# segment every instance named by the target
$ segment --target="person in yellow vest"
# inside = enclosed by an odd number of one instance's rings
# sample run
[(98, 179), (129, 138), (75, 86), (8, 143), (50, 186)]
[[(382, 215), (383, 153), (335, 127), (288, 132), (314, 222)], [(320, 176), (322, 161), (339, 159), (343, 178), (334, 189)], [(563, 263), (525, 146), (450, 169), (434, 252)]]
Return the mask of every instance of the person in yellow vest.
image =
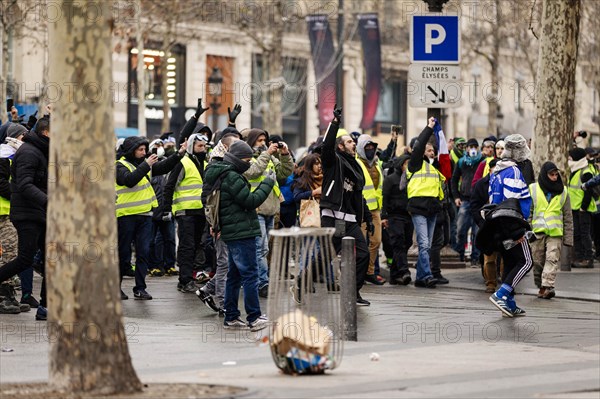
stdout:
[[(12, 161), (17, 150), (23, 144), (22, 140), (27, 130), (24, 126), (16, 123), (8, 122), (6, 139), (4, 143), (0, 145), (0, 266), (17, 257), (18, 241), (18, 234), (16, 229), (10, 220), (10, 202), (11, 196), (10, 179), (10, 172)], [(4, 283), (2, 288), (0, 288), (0, 314), (16, 314), (29, 310), (33, 307), (37, 308), (39, 304), (32, 294), (33, 290), (33, 267), (19, 273), (22, 292), (20, 303), (9, 295), (3, 295), (2, 292), (11, 292), (11, 286), (12, 282), (8, 281)]]
[(203, 184), (203, 178), (206, 162), (208, 137), (201, 134), (193, 134), (188, 138), (185, 155), (180, 163), (176, 165), (170, 173), (165, 185), (164, 196), (164, 218), (169, 218), (174, 214), (177, 224), (177, 231), (179, 242), (177, 250), (177, 263), (179, 267), (179, 280), (177, 288), (182, 293), (195, 293), (197, 289), (193, 276), (193, 268), (197, 251), (202, 249), (202, 236), (206, 222), (205, 213), (201, 199)]
[(574, 230), (574, 261), (571, 267), (589, 268), (593, 268), (593, 260), (594, 256), (593, 245), (591, 237), (591, 229), (592, 215), (597, 209), (592, 190), (582, 190), (581, 185), (594, 178), (594, 171), (590, 166), (586, 158), (586, 154), (584, 148), (573, 148), (569, 153), (569, 158), (568, 162), (571, 173), (569, 180), (569, 195), (573, 212)]
[(379, 254), (379, 249), (382, 239), (381, 211), (383, 198), (382, 191), (384, 177), (383, 172), (379, 163), (379, 159), (376, 154), (377, 148), (377, 143), (372, 140), (371, 136), (362, 133), (358, 139), (356, 148), (358, 163), (362, 170), (365, 182), (362, 193), (372, 217), (372, 221), (374, 228), (372, 236), (367, 231), (367, 223), (362, 223), (362, 233), (368, 238), (369, 250), (369, 266), (365, 277), (365, 281), (376, 285), (382, 285), (387, 281), (375, 272), (375, 266), (376, 260)]
[(545, 162), (540, 171), (537, 183), (533, 183), (529, 187), (532, 200), (532, 229), (536, 236), (536, 240), (531, 244), (534, 270), (534, 282), (539, 289), (538, 298), (551, 299), (556, 295), (555, 290), (556, 275), (559, 269), (562, 245), (573, 246), (573, 219), (568, 192), (564, 186), (557, 166), (551, 162)]
[(287, 145), (283, 141), (277, 142), (270, 142), (268, 133), (260, 129), (249, 129), (246, 142), (254, 150), (254, 156), (249, 169), (242, 175), (251, 183), (251, 188), (253, 192), (268, 175), (276, 175), (275, 184), (268, 198), (257, 209), (258, 218), (261, 229), (261, 236), (256, 238), (257, 250), (257, 260), (259, 267), (259, 297), (267, 298), (268, 292), (268, 237), (269, 231), (274, 228), (275, 215), (280, 212), (280, 203), (283, 199), (278, 182), (286, 179), (293, 171), (294, 163)]
[(437, 216), (442, 208), (441, 201), (444, 197), (442, 185), (445, 180), (444, 176), (424, 158), (427, 143), (434, 131), (436, 120), (432, 117), (428, 119), (428, 124), (420, 134), (415, 143), (408, 166), (407, 172), (408, 186), (407, 184), (408, 202), (407, 209), (411, 216), (413, 223), (418, 245), (418, 260), (416, 266), (417, 271), (415, 283), (416, 287), (436, 288), (437, 280), (433, 277), (430, 267), (430, 257), (429, 253), (433, 239)]
[[(146, 291), (145, 279), (148, 269), (148, 262), (152, 229), (152, 209), (158, 206), (154, 191), (151, 185), (151, 174), (156, 175), (166, 174), (172, 170), (175, 165), (179, 163), (185, 152), (184, 146), (176, 153), (159, 163), (157, 154), (148, 155), (149, 144), (147, 139), (137, 136), (133, 136), (125, 139), (117, 154), (116, 169), (116, 211), (118, 231), (118, 249), (121, 280), (131, 262), (131, 242), (135, 244), (136, 256), (135, 283), (133, 288), (134, 298), (142, 300), (151, 300), (152, 296)], [(128, 299), (127, 295), (121, 289), (121, 299)]]

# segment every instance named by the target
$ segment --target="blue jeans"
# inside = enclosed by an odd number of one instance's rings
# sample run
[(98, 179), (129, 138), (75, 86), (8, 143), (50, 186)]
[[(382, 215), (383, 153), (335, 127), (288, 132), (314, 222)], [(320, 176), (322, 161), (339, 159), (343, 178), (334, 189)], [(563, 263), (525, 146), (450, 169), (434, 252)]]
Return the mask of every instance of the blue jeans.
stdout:
[(152, 220), (151, 216), (135, 215), (130, 215), (117, 218), (118, 230), (118, 244), (119, 262), (121, 279), (127, 269), (131, 267), (131, 243), (134, 242), (136, 253), (135, 282), (133, 292), (137, 292), (146, 289), (145, 278), (147, 274), (150, 251), (150, 242), (152, 238)]
[(261, 230), (261, 236), (256, 238), (256, 247), (255, 251), (256, 255), (256, 260), (258, 264), (258, 270), (259, 280), (258, 285), (259, 289), (263, 287), (269, 283), (269, 272), (267, 260), (269, 249), (268, 245), (269, 239), (268, 232), (274, 228), (274, 216), (258, 215), (258, 219)]
[(225, 289), (225, 296), (224, 300), (225, 312), (225, 321), (231, 321), (241, 316), (238, 307), (240, 287), (243, 285), (244, 295), (244, 304), (248, 321), (252, 322), (261, 316), (261, 312), (258, 294), (258, 267), (255, 254), (256, 240), (251, 238), (226, 242), (228, 250), (229, 267)]
[(473, 219), (470, 206), (470, 201), (462, 201), (458, 214), (457, 221), (457, 231), (458, 231), (456, 248), (460, 255), (464, 255), (465, 250), (464, 248), (467, 241), (467, 235), (470, 227), (472, 232), (472, 244), (471, 261), (478, 261), (480, 253), (474, 244), (476, 235), (478, 230), (478, 226)]
[(429, 252), (431, 247), (435, 229), (437, 214), (431, 216), (415, 215), (412, 218), (418, 246), (418, 260), (416, 266), (417, 271), (416, 274), (416, 280), (423, 280), (432, 277), (430, 266), (430, 257)]

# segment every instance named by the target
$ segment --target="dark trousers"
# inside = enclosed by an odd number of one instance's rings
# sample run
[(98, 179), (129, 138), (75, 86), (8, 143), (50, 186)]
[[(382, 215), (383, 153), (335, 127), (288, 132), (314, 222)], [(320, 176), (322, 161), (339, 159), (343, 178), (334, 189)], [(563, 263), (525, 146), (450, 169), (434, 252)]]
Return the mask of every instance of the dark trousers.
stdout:
[(127, 270), (131, 267), (131, 243), (133, 242), (135, 246), (136, 254), (135, 283), (133, 291), (136, 292), (146, 289), (145, 278), (147, 274), (150, 250), (150, 242), (152, 238), (152, 220), (151, 216), (135, 215), (117, 217), (118, 233), (118, 242), (119, 262), (121, 281)]
[(152, 229), (150, 245), (150, 257), (149, 264), (150, 268), (154, 268), (162, 270), (163, 272), (172, 267), (174, 267), (176, 259), (175, 224), (173, 220), (169, 221), (160, 221), (152, 220)]
[(391, 243), (393, 250), (393, 262), (390, 268), (390, 279), (400, 278), (407, 274), (410, 275), (408, 264), (407, 255), (409, 249), (412, 245), (413, 241), (412, 240), (414, 228), (413, 229), (412, 219), (408, 216), (388, 216), (388, 226), (387, 230), (389, 234)]
[(438, 222), (435, 227), (434, 234), (430, 251), (430, 255), (431, 271), (433, 276), (437, 277), (441, 275), (441, 250), (444, 245), (444, 224)]
[(532, 268), (533, 264), (531, 250), (528, 242), (525, 239), (525, 241), (508, 250), (503, 249), (501, 251), (504, 263), (504, 267), (502, 279), (502, 283), (509, 285), (514, 288)]
[(596, 213), (592, 215), (592, 235), (595, 248), (595, 257), (600, 257), (600, 213)]
[(591, 231), (592, 214), (589, 212), (580, 210), (578, 211), (573, 211), (574, 233), (574, 255), (576, 260), (583, 261), (588, 261), (593, 259), (594, 255)]
[(279, 223), (281, 227), (286, 228), (293, 227), (296, 223), (297, 211), (295, 202), (291, 204), (281, 204), (280, 211), (280, 219)]
[(197, 250), (201, 245), (203, 232), (206, 220), (204, 215), (184, 215), (176, 217), (178, 229), (179, 246), (177, 250), (177, 261), (179, 268), (179, 282), (184, 285), (193, 280), (193, 271)]
[[(17, 257), (0, 268), (0, 282), (3, 282), (17, 274), (25, 271), (32, 266), (36, 253), (40, 250), (42, 254), (42, 271), (44, 271), (45, 265), (45, 243), (46, 225), (43, 223), (39, 223), (28, 221), (12, 222), (17, 231), (18, 239), (18, 250)], [(42, 284), (40, 296), (41, 298), (40, 305), (46, 308), (46, 286), (45, 277), (42, 280)]]
[[(362, 288), (368, 268), (369, 260), (370, 255), (365, 237), (362, 232), (359, 224), (354, 222), (346, 222), (345, 233), (344, 237), (353, 237), (355, 240), (356, 266), (356, 272), (357, 292)], [(321, 218), (321, 223), (322, 227), (335, 227), (335, 219), (330, 217), (325, 216)], [(342, 245), (342, 237), (335, 237), (334, 235), (332, 241), (337, 254), (341, 253)]]

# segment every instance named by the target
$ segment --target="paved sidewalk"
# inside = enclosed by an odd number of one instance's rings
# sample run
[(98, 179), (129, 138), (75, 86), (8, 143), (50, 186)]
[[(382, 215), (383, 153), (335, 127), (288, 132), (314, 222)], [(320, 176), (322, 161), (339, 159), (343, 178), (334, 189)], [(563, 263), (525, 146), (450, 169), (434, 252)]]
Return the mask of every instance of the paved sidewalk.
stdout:
[[(567, 299), (560, 295), (549, 301), (529, 295), (517, 295), (517, 301), (527, 312), (527, 318), (504, 319), (486, 298), (479, 269), (445, 271), (452, 284), (431, 290), (405, 286), (364, 286), (363, 297), (372, 301), (372, 307), (358, 308), (358, 342), (345, 342), (343, 361), (339, 368), (321, 376), (292, 377), (281, 374), (273, 363), (268, 346), (262, 343), (262, 335), (234, 333), (221, 329), (222, 319), (211, 312), (192, 294), (182, 294), (176, 290), (177, 279), (173, 277), (148, 278), (149, 291), (155, 297), (153, 301), (124, 301), (125, 323), (134, 366), (143, 382), (180, 382), (234, 385), (250, 389), (244, 397), (293, 398), (516, 397), (598, 398), (600, 394), (600, 302)], [(0, 319), (1, 346), (15, 351), (0, 353), (0, 383), (38, 381), (48, 379), (48, 342), (45, 323), (33, 321), (32, 312), (14, 316), (2, 315)], [(598, 269), (560, 273), (558, 288), (580, 286), (586, 295), (598, 281)], [(131, 289), (132, 279), (124, 282), (126, 293)], [(373, 351), (381, 356), (379, 361), (370, 361)]]

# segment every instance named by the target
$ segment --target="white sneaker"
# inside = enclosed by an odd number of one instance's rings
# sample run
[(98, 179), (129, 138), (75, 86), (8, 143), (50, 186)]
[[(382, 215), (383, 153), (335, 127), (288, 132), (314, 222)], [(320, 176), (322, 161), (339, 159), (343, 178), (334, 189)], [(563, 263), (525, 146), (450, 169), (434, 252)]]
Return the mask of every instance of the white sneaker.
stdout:
[(262, 315), (254, 321), (253, 322), (249, 322), (248, 325), (249, 326), (251, 331), (259, 331), (265, 328), (270, 324), (268, 319), (266, 315)]
[(250, 326), (249, 325), (238, 317), (238, 318), (235, 319), (230, 321), (224, 321), (224, 329), (239, 329), (237, 330), (246, 329)]

